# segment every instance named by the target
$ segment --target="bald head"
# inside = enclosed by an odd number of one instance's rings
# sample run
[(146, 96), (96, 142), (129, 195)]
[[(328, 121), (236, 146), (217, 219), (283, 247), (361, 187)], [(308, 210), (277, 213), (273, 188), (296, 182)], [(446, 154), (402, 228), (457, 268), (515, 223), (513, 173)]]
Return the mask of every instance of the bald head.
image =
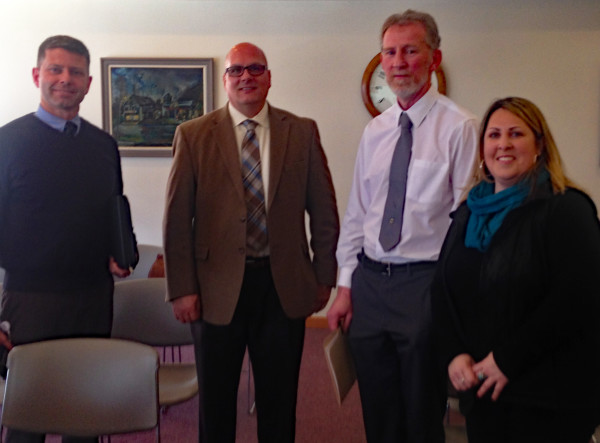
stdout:
[(242, 54), (246, 55), (250, 55), (254, 56), (258, 60), (260, 60), (260, 63), (268, 66), (267, 60), (265, 54), (260, 48), (253, 44), (247, 42), (243, 42), (236, 45), (231, 48), (226, 57), (225, 62), (226, 68), (231, 65), (231, 59), (236, 57), (236, 55)]
[[(256, 46), (250, 43), (239, 43), (230, 50), (226, 57), (225, 66), (226, 70), (223, 75), (223, 82), (230, 104), (248, 118), (254, 117), (264, 107), (269, 89), (271, 85), (271, 74), (267, 67), (267, 61), (264, 52)], [(231, 72), (232, 67), (236, 68)]]

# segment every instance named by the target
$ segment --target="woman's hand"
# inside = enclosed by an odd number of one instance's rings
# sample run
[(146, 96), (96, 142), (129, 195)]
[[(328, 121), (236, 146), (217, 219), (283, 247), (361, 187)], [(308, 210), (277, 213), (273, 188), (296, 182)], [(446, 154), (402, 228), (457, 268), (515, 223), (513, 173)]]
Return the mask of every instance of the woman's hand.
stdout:
[(477, 393), (477, 397), (481, 398), (493, 387), (491, 399), (496, 402), (504, 387), (508, 384), (509, 380), (502, 372), (497, 365), (493, 356), (493, 353), (490, 352), (483, 360), (472, 366), (474, 372), (480, 380), (484, 380)]
[(448, 372), (449, 378), (452, 384), (457, 391), (465, 391), (477, 385), (479, 382), (473, 369), (475, 362), (473, 358), (468, 354), (464, 353), (457, 356), (451, 361), (448, 367)]

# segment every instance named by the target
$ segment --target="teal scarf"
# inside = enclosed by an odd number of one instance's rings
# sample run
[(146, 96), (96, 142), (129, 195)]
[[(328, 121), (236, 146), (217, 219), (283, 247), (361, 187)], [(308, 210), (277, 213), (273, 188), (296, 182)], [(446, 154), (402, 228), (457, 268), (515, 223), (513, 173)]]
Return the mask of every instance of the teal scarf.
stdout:
[[(483, 252), (487, 249), (494, 235), (501, 225), (506, 215), (513, 209), (521, 205), (529, 193), (530, 180), (526, 179), (498, 193), (494, 193), (494, 183), (482, 182), (470, 191), (467, 198), (467, 205), (471, 211), (466, 231), (465, 246), (478, 249)], [(549, 180), (549, 173), (544, 169), (539, 173), (538, 184)]]

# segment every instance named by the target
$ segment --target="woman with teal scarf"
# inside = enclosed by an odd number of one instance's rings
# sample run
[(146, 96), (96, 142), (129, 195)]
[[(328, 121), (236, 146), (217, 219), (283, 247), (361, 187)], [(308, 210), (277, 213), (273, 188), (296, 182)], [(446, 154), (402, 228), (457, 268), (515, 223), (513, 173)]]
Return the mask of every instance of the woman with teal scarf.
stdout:
[(478, 159), (474, 174), (474, 181), (465, 202), (456, 210), (440, 256), (437, 274), (432, 286), (433, 313), (440, 359), (447, 370), (450, 382), (459, 394), (461, 411), (465, 414), (469, 443), (524, 442), (588, 443), (600, 418), (600, 329), (597, 325), (600, 314), (600, 228), (594, 203), (566, 177), (557, 148), (543, 115), (534, 104), (523, 98), (509, 97), (494, 102), (485, 114), (480, 131)]

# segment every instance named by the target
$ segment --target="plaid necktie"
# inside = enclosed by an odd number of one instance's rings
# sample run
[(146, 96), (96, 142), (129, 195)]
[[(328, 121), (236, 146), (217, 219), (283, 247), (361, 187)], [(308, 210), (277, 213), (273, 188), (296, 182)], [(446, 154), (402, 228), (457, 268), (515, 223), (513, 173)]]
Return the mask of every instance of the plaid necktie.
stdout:
[(410, 162), (412, 145), (412, 122), (406, 113), (402, 113), (400, 117), (401, 134), (397, 142), (392, 158), (390, 170), (389, 186), (379, 238), (380, 243), (385, 251), (391, 250), (400, 242), (403, 219), (403, 214), (405, 202), (406, 187), (408, 168)]
[(242, 142), (242, 151), (241, 155), (242, 165), (242, 175), (245, 192), (247, 211), (247, 243), (248, 255), (253, 256), (259, 256), (264, 254), (268, 244), (264, 189), (261, 172), (261, 165), (259, 145), (255, 130), (257, 123), (251, 120), (245, 120), (242, 124), (245, 126), (247, 131)]

